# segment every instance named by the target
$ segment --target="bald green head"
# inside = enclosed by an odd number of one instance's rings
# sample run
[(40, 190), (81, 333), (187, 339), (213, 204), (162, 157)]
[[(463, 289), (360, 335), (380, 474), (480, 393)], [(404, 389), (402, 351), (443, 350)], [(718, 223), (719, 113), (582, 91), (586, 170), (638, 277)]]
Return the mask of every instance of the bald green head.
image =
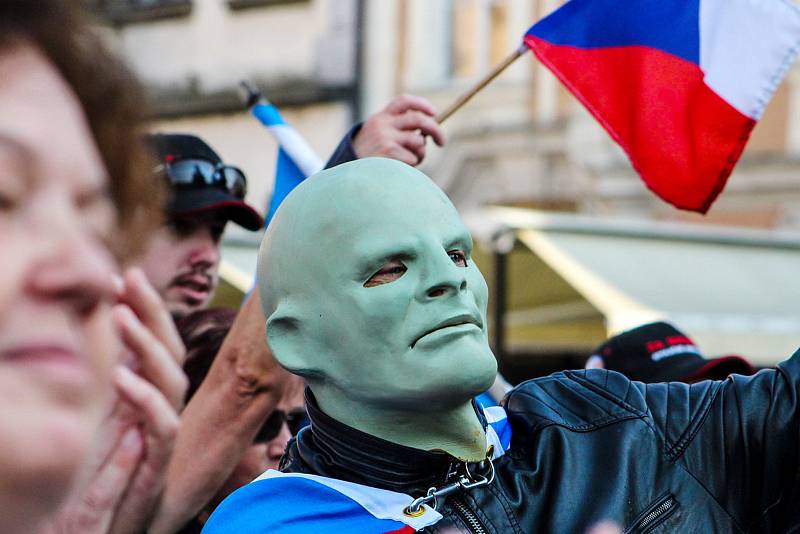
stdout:
[(488, 346), (486, 331), (487, 286), (471, 257), (472, 239), (448, 198), (427, 176), (405, 164), (390, 159), (370, 158), (341, 165), (308, 178), (286, 198), (269, 227), (259, 253), (258, 278), (267, 324), (267, 340), (277, 360), (289, 370), (305, 377), (323, 407), (336, 413), (335, 406), (362, 405), (393, 410), (458, 406), (492, 385), (497, 364)]

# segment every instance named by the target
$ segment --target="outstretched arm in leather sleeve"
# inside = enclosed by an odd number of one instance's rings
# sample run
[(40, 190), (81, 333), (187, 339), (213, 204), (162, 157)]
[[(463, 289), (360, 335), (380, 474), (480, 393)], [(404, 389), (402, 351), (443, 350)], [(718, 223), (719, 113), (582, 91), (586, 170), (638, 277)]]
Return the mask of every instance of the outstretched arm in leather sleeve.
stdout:
[(258, 292), (256, 289), (240, 311), (207, 376), (181, 415), (181, 426), (168, 470), (166, 487), (159, 512), (150, 532), (159, 533), (174, 532), (206, 505), (234, 469), (266, 418), (279, 403), (288, 374), (278, 366), (267, 346), (264, 334), (264, 319)]
[(800, 494), (800, 480), (798, 476), (800, 441), (800, 350), (774, 369), (764, 370), (752, 376), (731, 375), (725, 382), (707, 381), (691, 385), (681, 384), (636, 385), (643, 389), (656, 424), (664, 434), (668, 455), (681, 464), (714, 498), (745, 531), (782, 531), (798, 517), (790, 517)]

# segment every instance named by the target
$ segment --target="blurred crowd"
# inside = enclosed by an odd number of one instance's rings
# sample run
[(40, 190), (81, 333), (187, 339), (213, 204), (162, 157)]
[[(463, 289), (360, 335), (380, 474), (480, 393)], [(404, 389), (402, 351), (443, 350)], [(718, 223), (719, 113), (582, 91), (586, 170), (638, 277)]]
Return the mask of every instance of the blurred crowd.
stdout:
[[(234, 162), (225, 162), (207, 142), (189, 132), (145, 133), (144, 102), (136, 80), (93, 31), (78, 8), (61, 0), (0, 2), (0, 245), (4, 260), (0, 266), (0, 476), (0, 533), (197, 533), (223, 498), (269, 469), (278, 469), (288, 442), (308, 424), (302, 379), (285, 371), (273, 359), (264, 335), (265, 319), (257, 289), (235, 310), (208, 307), (219, 282), (221, 238), (229, 222), (255, 232), (264, 226), (263, 217), (245, 201), (247, 178)], [(651, 323), (613, 337), (595, 350), (585, 367), (615, 370), (641, 382), (679, 381), (688, 383), (756, 372), (746, 359), (736, 354), (707, 359), (687, 335), (666, 323)], [(424, 160), (428, 139), (440, 146), (446, 142), (429, 101), (408, 95), (395, 98), (385, 108), (346, 132), (325, 167), (372, 156), (393, 158), (414, 166)], [(484, 406), (499, 403), (510, 387), (499, 374), (494, 386), (477, 400)], [(596, 532), (615, 532), (616, 526), (603, 525)]]

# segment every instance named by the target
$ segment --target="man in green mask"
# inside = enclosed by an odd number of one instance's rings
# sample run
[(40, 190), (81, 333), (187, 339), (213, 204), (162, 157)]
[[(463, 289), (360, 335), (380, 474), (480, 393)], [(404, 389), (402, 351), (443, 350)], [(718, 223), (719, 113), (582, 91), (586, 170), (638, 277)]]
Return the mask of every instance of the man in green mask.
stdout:
[[(487, 287), (481, 274), (470, 258), (473, 240), (446, 196), (427, 177), (405, 165), (375, 158), (319, 175), (308, 192), (286, 200), (291, 203), (260, 250), (259, 277), (270, 345), (282, 366), (306, 379), (324, 412), (345, 424), (420, 449), (443, 448), (461, 458), (484, 459), (486, 438), (469, 400), (492, 385), (497, 368), (486, 338)], [(376, 198), (405, 198), (406, 202), (375, 202)], [(362, 184), (361, 175), (374, 177), (374, 184)]]
[(424, 174), (396, 161), (373, 158), (345, 164), (313, 176), (289, 195), (270, 226), (260, 251), (258, 273), (270, 347), (280, 364), (308, 381), (307, 406), (312, 424), (291, 443), (280, 472), (270, 471), (229, 497), (214, 514), (203, 532), (387, 532), (440, 531), (451, 526), (466, 532), (583, 532), (598, 520), (611, 519), (631, 531), (785, 531), (794, 503), (788, 496), (800, 490), (798, 482), (798, 403), (800, 352), (773, 371), (698, 385), (633, 383), (617, 373), (600, 370), (566, 372), (521, 384), (506, 397), (504, 406), (478, 410), (470, 399), (491, 385), (497, 368), (486, 339), (486, 285), (471, 257), (472, 239), (446, 196)]

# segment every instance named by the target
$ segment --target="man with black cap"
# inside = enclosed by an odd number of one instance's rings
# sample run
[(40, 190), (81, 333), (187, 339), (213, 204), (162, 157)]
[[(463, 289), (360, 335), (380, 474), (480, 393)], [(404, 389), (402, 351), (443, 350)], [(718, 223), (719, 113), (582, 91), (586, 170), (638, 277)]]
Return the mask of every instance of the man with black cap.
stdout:
[(704, 380), (722, 380), (731, 374), (752, 375), (755, 371), (752, 365), (740, 356), (730, 355), (709, 359), (705, 358), (692, 340), (669, 323), (663, 322), (655, 322), (640, 326), (613, 336), (598, 347), (586, 362), (586, 368), (604, 368), (622, 373), (629, 379), (647, 383), (666, 382), (679, 382), (692, 383)]
[(199, 137), (186, 134), (152, 134), (146, 138), (153, 148), (159, 164), (155, 172), (168, 183), (170, 196), (166, 208), (166, 223), (151, 239), (144, 253), (137, 261), (154, 287), (164, 300), (173, 317), (179, 318), (208, 305), (218, 284), (218, 269), (220, 258), (220, 240), (227, 221), (232, 221), (249, 230), (258, 230), (263, 224), (263, 220), (256, 210), (244, 201), (247, 187), (245, 174), (239, 169), (224, 163), (216, 152)]

